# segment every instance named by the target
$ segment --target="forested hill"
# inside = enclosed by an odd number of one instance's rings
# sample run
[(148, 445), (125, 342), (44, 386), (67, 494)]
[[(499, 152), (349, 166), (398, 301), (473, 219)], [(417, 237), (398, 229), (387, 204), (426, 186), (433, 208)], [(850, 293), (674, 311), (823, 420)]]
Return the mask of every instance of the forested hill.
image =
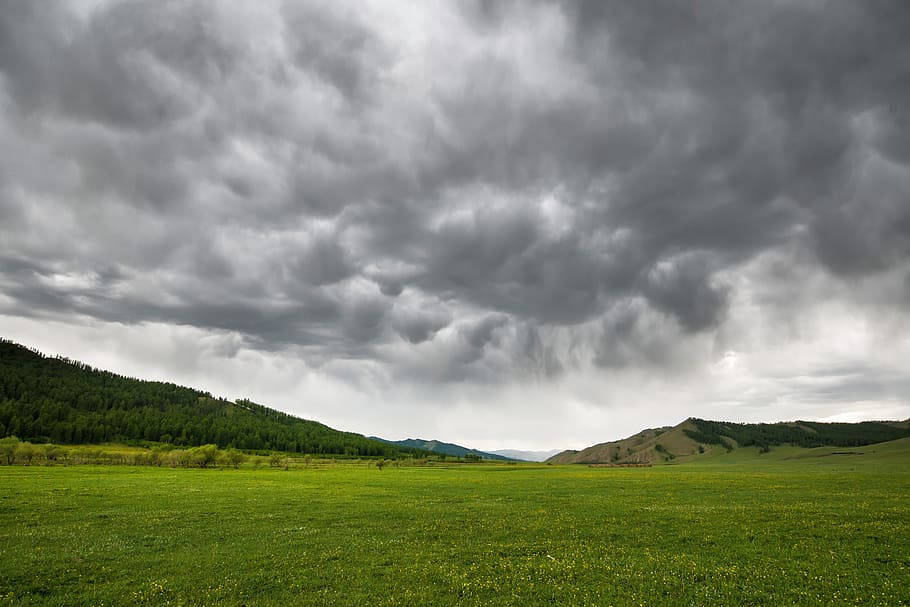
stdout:
[(717, 444), (729, 448), (733, 446), (756, 446), (763, 448), (786, 444), (809, 448), (825, 446), (856, 447), (889, 441), (910, 436), (910, 423), (895, 421), (871, 421), (851, 423), (828, 423), (805, 421), (754, 424), (712, 421), (692, 418), (691, 422), (696, 427), (683, 430), (690, 438), (704, 444)]
[(506, 461), (512, 461), (512, 458), (506, 457), (501, 455), (485, 452), (455, 444), (443, 442), (435, 440), (415, 439), (407, 439), (396, 441), (392, 441), (375, 437), (369, 437), (385, 442), (401, 446), (418, 448), (440, 454), (449, 455), (457, 457), (495, 460)]
[(566, 464), (574, 463), (589, 464), (637, 464), (671, 462), (680, 458), (694, 457), (746, 447), (758, 448), (759, 453), (767, 453), (774, 447), (785, 445), (808, 448), (823, 447), (855, 447), (892, 441), (910, 436), (910, 421), (872, 421), (852, 423), (825, 423), (805, 421), (770, 423), (737, 423), (689, 418), (676, 426), (647, 429), (624, 439), (597, 444), (580, 451), (565, 451), (547, 460), (551, 463)]
[(338, 431), (316, 422), (305, 420), (244, 400), (232, 402), (198, 390), (161, 382), (145, 381), (122, 376), (61, 357), (49, 357), (7, 340), (0, 339), (0, 437), (14, 435), (24, 440), (73, 444), (144, 440), (191, 446), (207, 444), (253, 450), (273, 450), (300, 453), (395, 457), (426, 452), (366, 438), (358, 434)]

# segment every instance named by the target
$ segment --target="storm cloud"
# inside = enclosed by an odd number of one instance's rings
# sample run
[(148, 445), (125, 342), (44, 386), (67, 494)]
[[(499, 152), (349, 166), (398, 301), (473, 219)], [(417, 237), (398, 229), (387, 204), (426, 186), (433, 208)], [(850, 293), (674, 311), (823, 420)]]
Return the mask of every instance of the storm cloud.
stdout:
[[(760, 407), (760, 399), (780, 400), (784, 385), (796, 401), (885, 403), (907, 413), (906, 341), (885, 338), (908, 321), (910, 301), (910, 9), (904, 1), (676, 2), (428, 2), (413, 6), (352, 2), (198, 2), (0, 2), (0, 315), (40, 323), (183, 327), (231, 344), (225, 351), (289, 357), (381, 400), (388, 386), (412, 386), (422, 407), (434, 406), (427, 393), (497, 409), (501, 392), (525, 383), (575, 391), (572, 400), (607, 408), (621, 396), (609, 387), (654, 376), (693, 392), (689, 401)], [(863, 373), (831, 379), (825, 365), (861, 364), (831, 353), (832, 343), (865, 322)], [(751, 360), (747, 397), (691, 389), (705, 377), (725, 377)], [(765, 360), (773, 350), (792, 357), (790, 374), (765, 390), (773, 374)], [(833, 305), (833, 322), (821, 330), (813, 319)], [(791, 378), (816, 373), (827, 380), (800, 383)], [(882, 354), (881, 365), (869, 368), (869, 351)]]

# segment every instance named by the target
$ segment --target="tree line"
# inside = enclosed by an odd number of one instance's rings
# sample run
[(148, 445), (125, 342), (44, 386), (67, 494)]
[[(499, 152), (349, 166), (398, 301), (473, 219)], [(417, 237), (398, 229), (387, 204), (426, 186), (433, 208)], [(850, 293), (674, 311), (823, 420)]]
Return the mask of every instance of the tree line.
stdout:
[(184, 449), (168, 446), (161, 446), (129, 452), (108, 451), (103, 448), (82, 446), (69, 448), (54, 444), (34, 444), (11, 436), (0, 439), (0, 464), (11, 465), (15, 464), (26, 465), (40, 464), (49, 465), (60, 464), (133, 465), (163, 466), (189, 468), (209, 468), (217, 466), (238, 468), (249, 458), (246, 454), (234, 448), (218, 449), (216, 445), (210, 444)]
[(766, 451), (772, 447), (787, 444), (809, 448), (825, 446), (855, 447), (884, 442), (910, 436), (910, 426), (905, 423), (897, 424), (885, 422), (829, 423), (801, 421), (789, 423), (755, 424), (709, 421), (698, 419), (689, 420), (696, 426), (696, 430), (684, 429), (685, 434), (700, 443), (722, 445), (730, 450), (733, 446), (730, 439), (740, 446), (756, 446)]
[[(311, 454), (288, 454), (277, 452), (249, 454), (233, 448), (221, 449), (212, 444), (186, 448), (165, 444), (142, 445), (135, 447), (99, 445), (84, 445), (64, 446), (50, 443), (36, 444), (13, 437), (0, 438), (0, 465), (46, 466), (93, 465), (145, 466), (179, 468), (238, 468), (245, 464), (255, 469), (263, 465), (286, 470), (337, 464), (340, 460), (347, 465), (372, 466), (380, 471), (387, 466), (425, 467), (440, 464), (481, 462), (482, 458), (474, 457), (448, 459), (444, 454), (426, 454), (422, 457), (389, 459), (379, 457), (350, 459), (342, 455), (330, 454), (315, 456)], [(515, 465), (516, 461), (510, 461), (506, 464)]]
[(339, 431), (314, 421), (301, 419), (247, 400), (232, 401), (214, 397), (210, 393), (164, 382), (146, 381), (120, 375), (62, 357), (47, 357), (37, 351), (0, 338), (0, 437), (13, 436), (32, 443), (83, 444), (141, 441), (160, 442), (177, 446), (194, 447), (211, 444), (217, 448), (387, 458), (423, 456), (425, 451), (368, 439), (359, 434)]

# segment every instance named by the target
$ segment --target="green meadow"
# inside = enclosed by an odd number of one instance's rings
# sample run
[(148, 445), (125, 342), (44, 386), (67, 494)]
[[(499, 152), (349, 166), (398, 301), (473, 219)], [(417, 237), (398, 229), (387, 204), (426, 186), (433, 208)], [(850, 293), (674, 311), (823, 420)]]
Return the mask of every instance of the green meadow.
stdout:
[(776, 449), (762, 456), (748, 449), (677, 465), (636, 468), (490, 464), (384, 468), (337, 463), (299, 468), (183, 469), (122, 466), (1, 466), (0, 476), (0, 605), (910, 605), (910, 440), (858, 449), (864, 454), (835, 454), (836, 449)]

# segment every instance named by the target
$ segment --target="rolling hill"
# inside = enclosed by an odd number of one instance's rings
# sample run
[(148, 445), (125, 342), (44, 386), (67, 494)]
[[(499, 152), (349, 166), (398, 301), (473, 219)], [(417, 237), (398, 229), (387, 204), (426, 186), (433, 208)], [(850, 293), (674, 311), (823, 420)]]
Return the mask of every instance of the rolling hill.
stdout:
[(480, 451), (455, 444), (442, 442), (436, 440), (414, 439), (409, 438), (397, 441), (392, 441), (376, 437), (369, 437), (372, 439), (403, 447), (415, 448), (424, 450), (439, 454), (443, 454), (458, 457), (477, 457), (481, 459), (497, 460), (506, 461), (514, 459), (502, 455)]
[(678, 458), (691, 458), (707, 454), (730, 451), (744, 447), (756, 447), (761, 452), (769, 452), (773, 447), (788, 446), (805, 448), (826, 447), (857, 447), (910, 437), (910, 421), (896, 421), (845, 423), (826, 423), (801, 421), (766, 424), (747, 424), (712, 421), (690, 418), (675, 426), (647, 429), (625, 439), (598, 444), (579, 451), (567, 450), (546, 461), (555, 464), (639, 464), (672, 462)]
[(373, 440), (358, 434), (336, 430), (317, 422), (306, 420), (245, 400), (230, 401), (202, 391), (169, 383), (146, 381), (122, 376), (61, 357), (47, 357), (36, 351), (0, 338), (0, 437), (15, 435), (24, 440), (65, 444), (143, 441), (153, 441), (185, 446), (215, 444), (219, 447), (352, 456), (397, 457), (427, 454), (420, 449)]

